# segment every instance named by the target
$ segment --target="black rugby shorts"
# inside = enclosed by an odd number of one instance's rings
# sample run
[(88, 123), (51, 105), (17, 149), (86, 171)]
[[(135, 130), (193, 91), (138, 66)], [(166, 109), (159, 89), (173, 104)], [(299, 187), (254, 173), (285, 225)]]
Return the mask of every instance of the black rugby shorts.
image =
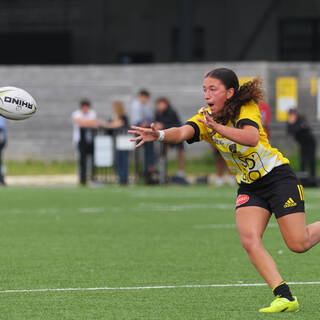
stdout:
[(289, 165), (282, 165), (271, 170), (267, 175), (256, 181), (250, 184), (245, 184), (243, 183), (239, 185), (236, 204), (236, 209), (238, 208), (250, 206), (256, 206), (264, 208), (268, 210), (270, 214), (274, 213), (276, 218), (279, 218), (286, 215), (299, 212), (304, 212), (304, 194), (302, 185)]

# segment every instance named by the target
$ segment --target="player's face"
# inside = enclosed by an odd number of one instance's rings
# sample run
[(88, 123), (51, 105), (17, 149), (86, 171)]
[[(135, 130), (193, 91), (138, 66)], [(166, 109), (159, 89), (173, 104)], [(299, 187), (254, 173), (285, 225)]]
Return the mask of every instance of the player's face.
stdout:
[(204, 93), (204, 97), (208, 106), (209, 106), (212, 112), (215, 113), (219, 111), (223, 108), (225, 103), (227, 99), (231, 98), (234, 92), (234, 88), (227, 89), (221, 80), (214, 78), (208, 77), (204, 79), (203, 88)]

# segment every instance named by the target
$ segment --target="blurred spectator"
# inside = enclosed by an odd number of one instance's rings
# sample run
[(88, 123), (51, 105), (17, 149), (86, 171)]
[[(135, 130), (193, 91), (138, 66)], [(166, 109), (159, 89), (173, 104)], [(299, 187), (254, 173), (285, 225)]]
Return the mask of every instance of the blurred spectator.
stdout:
[[(106, 127), (114, 130), (115, 135), (126, 134), (129, 127), (128, 117), (125, 113), (125, 111), (123, 103), (119, 101), (115, 101), (113, 104), (113, 117), (111, 121), (107, 123)], [(128, 164), (129, 150), (116, 150), (115, 159), (115, 167), (119, 178), (120, 184), (127, 184), (128, 180)]]
[[(131, 111), (131, 115), (130, 119), (132, 124), (136, 126), (145, 127), (149, 127), (153, 120), (150, 104), (149, 105), (150, 94), (147, 90), (143, 89), (138, 92), (137, 98), (132, 102)], [(154, 149), (153, 142), (148, 142), (143, 145), (144, 151), (144, 172), (147, 183), (152, 183), (152, 176), (154, 169), (153, 167), (154, 163)]]
[[(155, 123), (157, 130), (161, 130), (173, 127), (180, 127), (181, 123), (179, 118), (176, 112), (171, 105), (166, 97), (159, 97), (156, 102)], [(174, 148), (177, 150), (178, 162), (178, 170), (176, 175), (180, 178), (184, 178), (185, 160), (185, 155), (183, 142), (179, 144), (163, 144), (164, 152), (166, 155), (168, 148)]]
[(290, 109), (288, 113), (287, 128), (287, 132), (293, 136), (299, 145), (300, 149), (300, 170), (304, 172), (308, 166), (310, 175), (315, 178), (316, 172), (316, 140), (307, 121), (304, 116), (300, 114), (294, 109)]
[(270, 138), (270, 131), (269, 126), (271, 119), (271, 113), (269, 105), (265, 103), (261, 103), (260, 105), (259, 103), (259, 107), (261, 115), (261, 122), (264, 129), (267, 135), (268, 139)]
[(2, 153), (7, 141), (7, 132), (5, 120), (4, 118), (0, 116), (0, 183), (1, 185), (5, 185), (5, 178), (4, 180), (5, 171), (2, 159)]
[(72, 113), (72, 120), (74, 124), (73, 137), (73, 144), (78, 148), (79, 156), (79, 176), (80, 184), (85, 185), (87, 181), (88, 169), (90, 167), (92, 172), (93, 160), (93, 129), (99, 126), (105, 125), (105, 122), (97, 118), (96, 112), (91, 108), (91, 104), (89, 100), (84, 99), (80, 101), (80, 108)]
[[(217, 176), (215, 182), (216, 186), (220, 187), (221, 186), (226, 182), (231, 186), (236, 184), (236, 181), (234, 177), (230, 172), (227, 166), (225, 161), (219, 152), (216, 148), (212, 148), (215, 159), (216, 173)], [(224, 174), (226, 171), (227, 175), (225, 179), (224, 178)]]

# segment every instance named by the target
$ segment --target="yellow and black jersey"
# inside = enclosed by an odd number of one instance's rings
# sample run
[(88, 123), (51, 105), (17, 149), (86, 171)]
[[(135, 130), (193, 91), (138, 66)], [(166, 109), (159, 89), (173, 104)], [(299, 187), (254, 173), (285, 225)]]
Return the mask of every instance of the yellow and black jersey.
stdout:
[[(199, 110), (198, 114), (189, 119), (186, 124), (191, 125), (195, 131), (195, 136), (186, 142), (193, 143), (203, 140), (215, 146), (225, 160), (230, 170), (235, 176), (239, 184), (244, 183), (249, 184), (268, 174), (272, 169), (283, 164), (289, 164), (289, 160), (284, 157), (277, 149), (271, 147), (261, 123), (261, 116), (259, 108), (255, 103), (251, 102), (242, 106), (240, 112), (239, 116), (234, 126), (230, 120), (227, 124), (228, 127), (240, 128), (244, 125), (250, 125), (256, 127), (259, 131), (259, 141), (256, 147), (250, 147), (236, 143), (228, 139), (213, 131), (197, 120), (199, 118), (204, 119), (203, 108)], [(210, 112), (209, 108), (206, 109)]]

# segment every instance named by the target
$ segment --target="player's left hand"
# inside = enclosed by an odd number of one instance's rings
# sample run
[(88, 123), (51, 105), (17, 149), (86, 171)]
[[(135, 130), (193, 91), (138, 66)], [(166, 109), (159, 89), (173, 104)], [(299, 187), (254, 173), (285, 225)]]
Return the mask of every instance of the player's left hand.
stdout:
[(216, 131), (217, 126), (218, 124), (214, 119), (208, 112), (206, 109), (203, 109), (204, 119), (198, 118), (197, 119), (198, 121), (202, 123), (209, 128), (215, 131)]

